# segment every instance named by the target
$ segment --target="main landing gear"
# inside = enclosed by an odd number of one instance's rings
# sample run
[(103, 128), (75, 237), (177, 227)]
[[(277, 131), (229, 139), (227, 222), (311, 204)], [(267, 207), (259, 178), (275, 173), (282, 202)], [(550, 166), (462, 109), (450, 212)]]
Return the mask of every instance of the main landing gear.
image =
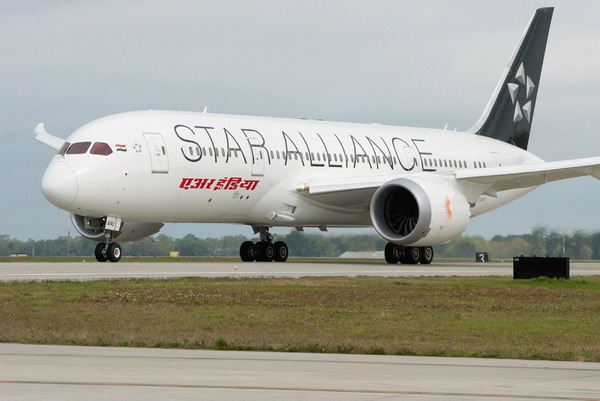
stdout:
[(97, 244), (95, 250), (95, 257), (98, 262), (104, 262), (108, 261), (116, 263), (120, 261), (122, 255), (122, 251), (121, 247), (117, 242), (112, 242), (112, 235), (107, 231), (105, 235), (106, 237), (106, 241)]
[(245, 262), (259, 261), (268, 262), (274, 261), (279, 262), (285, 262), (288, 257), (288, 248), (284, 241), (280, 241), (272, 242), (273, 238), (271, 234), (268, 231), (268, 227), (261, 227), (257, 230), (260, 232), (260, 241), (254, 243), (251, 241), (246, 241), (241, 244), (240, 249), (240, 258)]
[(419, 263), (424, 264), (429, 264), (432, 262), (434, 255), (432, 246), (420, 247), (403, 246), (391, 243), (387, 243), (385, 249), (385, 258), (388, 264), (394, 264), (398, 263), (407, 264), (415, 264)]

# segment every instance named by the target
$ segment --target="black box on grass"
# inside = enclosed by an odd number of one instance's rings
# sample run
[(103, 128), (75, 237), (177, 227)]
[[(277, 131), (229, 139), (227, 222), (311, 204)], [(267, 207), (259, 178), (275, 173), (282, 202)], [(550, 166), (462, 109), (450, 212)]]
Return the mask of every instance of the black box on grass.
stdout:
[(543, 276), (551, 278), (559, 278), (570, 279), (570, 271), (569, 258), (565, 257), (530, 257), (520, 256), (518, 257), (513, 257), (513, 279), (526, 279), (535, 278)]

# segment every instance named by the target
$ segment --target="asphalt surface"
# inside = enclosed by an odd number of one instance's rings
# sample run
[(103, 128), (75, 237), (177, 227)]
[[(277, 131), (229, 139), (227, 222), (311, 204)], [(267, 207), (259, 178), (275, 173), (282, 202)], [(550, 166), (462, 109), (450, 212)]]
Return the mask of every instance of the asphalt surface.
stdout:
[(600, 365), (592, 363), (387, 356), (185, 350), (0, 344), (0, 399), (5, 400), (112, 400), (116, 399), (139, 400), (193, 400), (204, 399), (235, 400), (425, 400), (600, 400)]
[[(46, 263), (26, 262), (0, 263), (0, 281), (65, 280), (91, 280), (125, 278), (145, 278), (202, 277), (291, 277), (314, 276), (356, 276), (361, 275), (398, 277), (421, 276), (513, 276), (512, 262), (504, 263), (436, 263), (429, 265), (402, 265), (346, 263), (261, 263), (203, 262), (199, 263), (191, 262), (147, 263), (136, 262), (124, 263), (98, 263), (94, 261), (84, 261), (73, 263)], [(570, 262), (571, 276), (600, 275), (600, 263), (586, 263)]]

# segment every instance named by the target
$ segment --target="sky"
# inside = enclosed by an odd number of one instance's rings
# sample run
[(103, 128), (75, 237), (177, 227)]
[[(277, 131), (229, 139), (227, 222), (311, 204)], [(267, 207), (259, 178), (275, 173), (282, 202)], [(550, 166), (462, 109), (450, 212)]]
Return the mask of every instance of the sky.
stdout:
[[(536, 7), (555, 6), (528, 150), (548, 161), (600, 155), (600, 2), (590, 1), (411, 1), (162, 1), (4, 0), (0, 20), (0, 136), (4, 148), (0, 161), (0, 233), (23, 240), (51, 238), (74, 233), (67, 214), (47, 202), (40, 190), (41, 178), (55, 151), (33, 140), (33, 128), (42, 121), (51, 134), (66, 138), (81, 125), (103, 116), (128, 111), (153, 109), (201, 111), (207, 106), (209, 112), (369, 123), (467, 130), (480, 116)], [(491, 236), (527, 233), (540, 224), (558, 232), (593, 231), (600, 229), (597, 201), (600, 197), (600, 181), (587, 177), (544, 185), (528, 195), (496, 211), (473, 219), (464, 234)], [(190, 233), (203, 238), (234, 234), (253, 235), (250, 227), (229, 225), (167, 224), (161, 232), (178, 238)], [(332, 230), (336, 232), (375, 232), (371, 230)]]

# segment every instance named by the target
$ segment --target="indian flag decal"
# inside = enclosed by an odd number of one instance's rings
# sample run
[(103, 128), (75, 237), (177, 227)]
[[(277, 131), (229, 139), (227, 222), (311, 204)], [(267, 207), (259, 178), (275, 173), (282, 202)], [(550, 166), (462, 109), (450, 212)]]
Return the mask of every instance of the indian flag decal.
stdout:
[(116, 144), (115, 146), (117, 151), (119, 151), (126, 152), (127, 150), (126, 145), (122, 144)]

